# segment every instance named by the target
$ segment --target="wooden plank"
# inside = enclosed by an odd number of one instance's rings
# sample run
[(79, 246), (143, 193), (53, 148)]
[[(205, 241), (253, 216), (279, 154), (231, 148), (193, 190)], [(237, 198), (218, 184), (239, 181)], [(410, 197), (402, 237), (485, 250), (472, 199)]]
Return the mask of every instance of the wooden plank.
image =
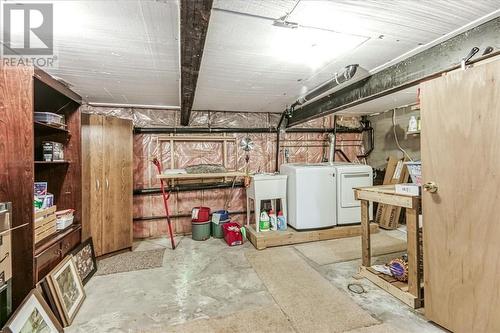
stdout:
[(157, 178), (160, 179), (180, 179), (178, 180), (187, 179), (207, 179), (214, 178), (237, 177), (244, 177), (246, 173), (238, 172), (227, 172), (223, 173), (213, 173), (191, 174), (166, 174), (158, 175)]
[(410, 293), (418, 298), (421, 298), (421, 294), (420, 282), (421, 278), (419, 260), (420, 257), (419, 234), (418, 230), (419, 226), (419, 222), (418, 205), (412, 209), (407, 209), (406, 212), (407, 240), (408, 268), (408, 287)]
[(424, 275), (425, 279), (426, 317), (451, 331), (458, 332), (500, 332), (500, 274), (498, 262), (500, 255), (500, 225), (498, 216), (500, 179), (498, 170), (500, 165), (500, 111), (500, 60), (475, 66), (464, 71), (460, 70), (421, 85), (422, 136), (422, 168), (424, 182), (435, 182), (439, 188), (436, 193), (423, 192), (424, 238)]
[[(387, 165), (383, 185), (391, 185), (408, 182), (409, 174), (407, 167), (403, 164), (404, 160), (390, 155)], [(383, 203), (379, 203), (375, 217), (375, 222), (379, 224), (379, 226), (385, 229), (396, 229), (397, 227), (401, 212), (401, 207), (399, 206), (388, 205)]]
[(213, 0), (180, 0), (180, 29), (181, 83), (181, 125), (185, 126), (189, 125), (191, 110), (194, 100), (196, 86), (203, 53), (206, 36), (208, 28), (212, 5)]
[[(317, 230), (299, 231), (289, 228), (285, 231), (277, 231), (257, 232), (252, 224), (251, 226), (247, 227), (247, 237), (257, 250), (261, 250), (270, 247), (303, 243), (308, 242), (325, 240), (359, 236), (361, 235), (361, 225), (345, 226), (339, 226), (326, 229)], [(378, 233), (378, 224), (370, 223), (370, 233)]]
[(382, 289), (386, 291), (409, 306), (415, 309), (421, 307), (423, 304), (421, 300), (409, 293), (402, 290), (395, 285), (385, 280), (376, 274), (370, 271), (365, 267), (361, 266), (359, 272), (360, 275), (366, 278)]
[(420, 198), (411, 196), (396, 194), (394, 190), (394, 193), (379, 192), (375, 190), (366, 188), (359, 189), (354, 189), (355, 193), (356, 200), (365, 200), (375, 202), (384, 203), (390, 205), (398, 206), (407, 208), (411, 208), (415, 205), (413, 204)]
[(371, 266), (371, 255), (370, 236), (370, 232), (369, 223), (370, 225), (369, 216), (369, 201), (363, 200), (361, 202), (361, 230), (362, 252), (362, 265), (367, 267)]

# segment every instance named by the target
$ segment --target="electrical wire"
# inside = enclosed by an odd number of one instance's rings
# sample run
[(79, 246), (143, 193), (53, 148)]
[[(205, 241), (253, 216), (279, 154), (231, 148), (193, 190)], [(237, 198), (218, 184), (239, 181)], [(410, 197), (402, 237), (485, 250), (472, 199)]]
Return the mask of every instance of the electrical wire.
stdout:
[(409, 160), (413, 162), (414, 161), (410, 155), (402, 148), (399, 142), (396, 131), (396, 108), (393, 109), (392, 119), (393, 131), (396, 144), (398, 148)]

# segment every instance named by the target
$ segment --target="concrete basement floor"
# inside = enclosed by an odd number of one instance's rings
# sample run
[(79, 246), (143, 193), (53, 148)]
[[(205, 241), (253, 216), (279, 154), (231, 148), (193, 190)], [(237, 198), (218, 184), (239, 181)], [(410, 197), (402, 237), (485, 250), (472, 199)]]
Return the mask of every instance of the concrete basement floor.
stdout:
[[(168, 239), (163, 238), (140, 241), (134, 244), (134, 252), (162, 248), (166, 248), (162, 267), (102, 276), (94, 276), (85, 287), (87, 297), (72, 325), (64, 330), (71, 333), (140, 332), (301, 332), (291, 322), (286, 313), (263, 283), (248, 260), (247, 255), (258, 251), (247, 241), (243, 246), (229, 247), (221, 240), (213, 238), (204, 242), (197, 242), (188, 237), (178, 237), (179, 246), (175, 251), (171, 251)], [(293, 247), (288, 246), (298, 254), (297, 260), (303, 260), (333, 286), (351, 299), (382, 324), (354, 330), (348, 332), (444, 332), (425, 319), (419, 311), (414, 311), (365, 279), (357, 280), (353, 278), (361, 261), (356, 260), (320, 266), (305, 257)], [(360, 283), (367, 292), (357, 295), (349, 291), (346, 286), (351, 282)], [(392, 236), (405, 237), (401, 231), (390, 231)]]

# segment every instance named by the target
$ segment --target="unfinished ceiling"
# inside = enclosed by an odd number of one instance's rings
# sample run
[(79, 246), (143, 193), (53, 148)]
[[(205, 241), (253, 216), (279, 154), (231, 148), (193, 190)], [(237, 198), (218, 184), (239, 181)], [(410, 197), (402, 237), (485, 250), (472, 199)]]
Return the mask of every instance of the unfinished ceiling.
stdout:
[[(328, 79), (348, 64), (357, 63), (366, 70), (372, 70), (404, 53), (453, 31), (497, 9), (500, 5), (495, 1), (344, 1), (298, 1), (294, 0), (270, 1), (219, 0), (214, 2), (193, 109), (263, 112), (281, 112), (299, 96)], [(291, 11), (286, 20), (300, 24), (298, 28), (292, 29), (274, 26), (272, 21)]]
[[(193, 110), (245, 111), (252, 112), (280, 112), (298, 97), (325, 81), (348, 64), (359, 63), (362, 69), (369, 71), (419, 46), (430, 42), (500, 8), (498, 1), (370, 1), (214, 0), (195, 96)], [(88, 102), (169, 106), (179, 107), (180, 50), (179, 43), (179, 0), (105, 0), (55, 0), (54, 5), (54, 46), (58, 57), (57, 68), (47, 69), (50, 73), (64, 80)], [(298, 28), (292, 29), (273, 25), (274, 20), (288, 14), (286, 21), (298, 23)]]
[(54, 45), (57, 58), (56, 68), (46, 70), (51, 74), (64, 80), (87, 101), (101, 103), (172, 105), (179, 106), (179, 26), (178, 1), (142, 1), (138, 0), (118, 1), (84, 0), (80, 1), (42, 1), (53, 3), (54, 15)]

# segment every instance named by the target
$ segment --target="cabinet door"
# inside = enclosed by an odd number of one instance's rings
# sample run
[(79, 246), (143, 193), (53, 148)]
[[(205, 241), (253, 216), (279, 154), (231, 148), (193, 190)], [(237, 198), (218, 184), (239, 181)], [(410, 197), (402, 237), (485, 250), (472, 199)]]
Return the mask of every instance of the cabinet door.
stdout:
[(103, 158), (104, 154), (103, 149), (103, 116), (95, 115), (82, 114), (82, 241), (92, 236), (96, 256), (102, 253), (101, 247), (102, 239), (102, 195), (104, 183), (104, 179)]
[(498, 217), (500, 179), (499, 175), (500, 157), (500, 111), (500, 60), (463, 70), (455, 71), (437, 79), (421, 84), (422, 140), (422, 175), (429, 191), (423, 193), (424, 273), (425, 287), (425, 316), (453, 332), (500, 332), (500, 269), (497, 261), (500, 256), (500, 225)]
[(132, 134), (132, 125), (131, 121), (107, 116), (104, 120), (104, 168), (103, 225), (102, 254), (108, 253), (130, 247), (132, 246), (132, 161), (133, 151)]

